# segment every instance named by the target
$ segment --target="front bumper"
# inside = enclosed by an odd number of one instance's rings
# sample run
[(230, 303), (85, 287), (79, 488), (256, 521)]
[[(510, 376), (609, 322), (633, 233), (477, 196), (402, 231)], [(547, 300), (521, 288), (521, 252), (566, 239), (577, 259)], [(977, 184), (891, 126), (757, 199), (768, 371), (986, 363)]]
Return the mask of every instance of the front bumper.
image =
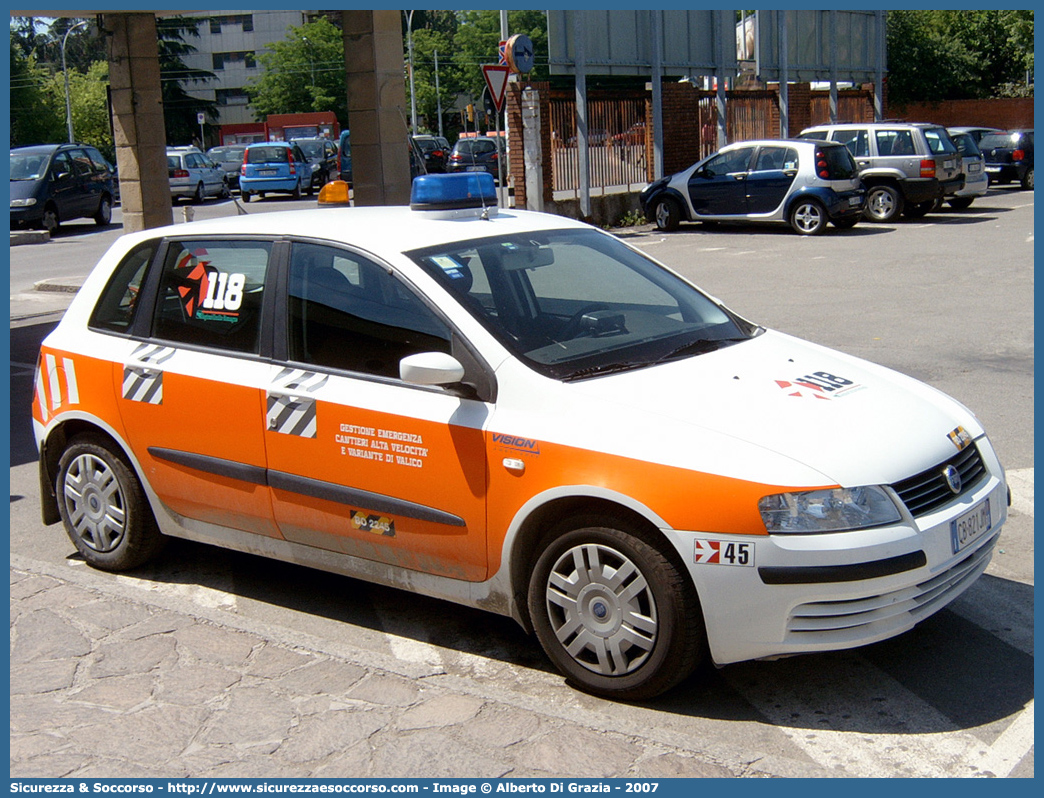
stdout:
[[(701, 600), (712, 657), (716, 664), (857, 647), (899, 635), (939, 610), (967, 589), (986, 569), (1007, 514), (1007, 488), (1001, 467), (987, 442), (979, 443), (988, 475), (979, 485), (940, 509), (915, 520), (904, 512), (904, 521), (891, 526), (831, 534), (733, 536), (663, 530), (684, 559)], [(956, 554), (952, 552), (950, 522), (989, 498), (992, 526), (978, 540)], [(747, 544), (747, 566), (707, 562), (709, 543), (727, 538), (730, 543)]]

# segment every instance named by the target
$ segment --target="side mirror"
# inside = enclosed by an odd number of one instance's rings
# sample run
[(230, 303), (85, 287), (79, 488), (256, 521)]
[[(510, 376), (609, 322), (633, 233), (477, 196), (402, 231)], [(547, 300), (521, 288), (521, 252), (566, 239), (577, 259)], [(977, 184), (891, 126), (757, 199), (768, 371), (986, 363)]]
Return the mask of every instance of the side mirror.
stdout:
[(445, 386), (459, 383), (464, 377), (464, 368), (458, 360), (450, 355), (438, 352), (424, 352), (405, 357), (400, 362), (400, 378), (405, 382), (418, 385)]

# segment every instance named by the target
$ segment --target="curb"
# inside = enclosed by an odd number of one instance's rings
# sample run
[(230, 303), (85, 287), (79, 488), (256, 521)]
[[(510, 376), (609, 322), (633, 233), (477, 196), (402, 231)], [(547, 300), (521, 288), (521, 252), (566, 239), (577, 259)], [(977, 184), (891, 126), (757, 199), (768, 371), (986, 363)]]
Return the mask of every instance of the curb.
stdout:
[(10, 233), (10, 246), (14, 246), (26, 244), (32, 244), (45, 243), (50, 240), (50, 234), (45, 230), (40, 231), (22, 231)]
[(62, 293), (76, 294), (82, 285), (82, 278), (66, 280), (56, 279), (46, 279), (34, 283), (34, 290), (39, 292)]

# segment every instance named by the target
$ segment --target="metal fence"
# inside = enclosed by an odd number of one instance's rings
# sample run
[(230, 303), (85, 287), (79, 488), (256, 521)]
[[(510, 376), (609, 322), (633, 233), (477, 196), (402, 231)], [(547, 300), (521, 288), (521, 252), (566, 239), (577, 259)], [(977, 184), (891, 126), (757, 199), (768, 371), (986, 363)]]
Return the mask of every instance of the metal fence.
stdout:
[[(623, 94), (615, 93), (610, 96), (588, 100), (587, 108), (588, 156), (588, 183), (593, 190), (620, 187), (628, 190), (647, 184), (646, 99), (643, 93)], [(577, 139), (575, 94), (553, 93), (551, 99), (551, 126), (553, 191), (579, 191), (579, 156)]]
[[(838, 92), (837, 119), (838, 123), (856, 123), (873, 121), (874, 116), (873, 97), (870, 92), (861, 90)], [(811, 120), (812, 125), (830, 124), (829, 93), (817, 92), (812, 93), (810, 102)]]

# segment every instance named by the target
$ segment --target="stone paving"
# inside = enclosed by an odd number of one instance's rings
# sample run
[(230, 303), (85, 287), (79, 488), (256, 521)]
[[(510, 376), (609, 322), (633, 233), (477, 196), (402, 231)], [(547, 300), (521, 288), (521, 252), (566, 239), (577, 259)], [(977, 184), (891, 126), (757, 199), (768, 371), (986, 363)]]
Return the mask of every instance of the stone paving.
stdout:
[(428, 674), (412, 675), (341, 657), (177, 611), (107, 587), (105, 579), (79, 585), (57, 573), (39, 573), (23, 565), (11, 567), (11, 776), (105, 778), (360, 777), (715, 777), (775, 775), (756, 762), (723, 764), (702, 751), (667, 745), (638, 734), (607, 732), (535, 708), (511, 704)]

